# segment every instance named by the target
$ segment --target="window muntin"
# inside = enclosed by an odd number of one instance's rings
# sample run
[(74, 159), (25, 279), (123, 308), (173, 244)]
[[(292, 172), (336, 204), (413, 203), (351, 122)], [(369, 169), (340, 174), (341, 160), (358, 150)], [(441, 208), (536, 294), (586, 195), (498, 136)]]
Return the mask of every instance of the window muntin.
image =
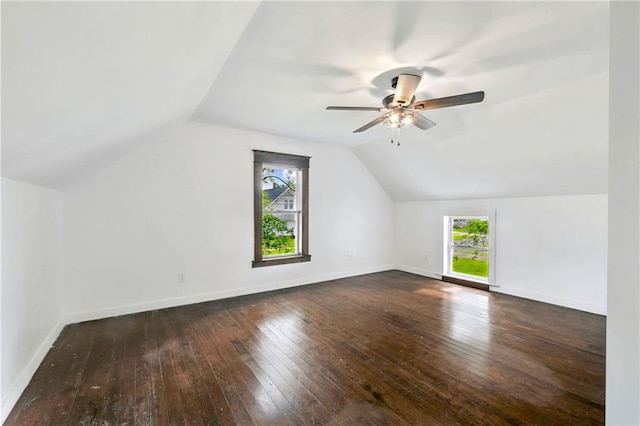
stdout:
[(311, 257), (308, 252), (308, 179), (309, 157), (261, 151), (254, 151), (254, 256), (253, 267), (308, 261)]

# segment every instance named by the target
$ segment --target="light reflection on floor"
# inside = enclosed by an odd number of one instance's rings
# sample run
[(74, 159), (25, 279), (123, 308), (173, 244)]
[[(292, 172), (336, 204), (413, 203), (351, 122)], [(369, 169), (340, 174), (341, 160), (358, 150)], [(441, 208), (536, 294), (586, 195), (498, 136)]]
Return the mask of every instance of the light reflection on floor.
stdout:
[(464, 342), (471, 342), (478, 341), (487, 345), (491, 343), (490, 324), (490, 317), (491, 313), (488, 294), (483, 294), (464, 292), (452, 292), (452, 300), (457, 303), (449, 306), (453, 307), (458, 306), (470, 306), (480, 309), (477, 311), (451, 309), (452, 317), (450, 324), (451, 336), (455, 339)]
[[(424, 288), (413, 292), (431, 297), (436, 297), (443, 300), (442, 310), (450, 315), (450, 321), (445, 322), (449, 325), (448, 336), (474, 350), (474, 363), (452, 365), (453, 369), (474, 376), (483, 378), (480, 386), (490, 393), (498, 380), (508, 380), (508, 378), (500, 377), (494, 364), (496, 360), (492, 353), (491, 330), (496, 328), (491, 326), (491, 313), (490, 294), (457, 285), (453, 285), (438, 289)], [(514, 348), (508, 358), (515, 359), (522, 369), (529, 371), (537, 371), (537, 377), (547, 383), (552, 384), (545, 394), (536, 391), (535, 385), (528, 383), (521, 383), (526, 398), (520, 398), (541, 407), (545, 406), (560, 392), (554, 392), (554, 388), (562, 389), (562, 383), (553, 370), (544, 365), (537, 359)]]
[[(450, 335), (453, 339), (468, 343), (477, 342), (486, 344), (490, 344), (491, 336), (489, 327), (490, 323), (491, 307), (489, 303), (489, 294), (478, 293), (460, 286), (452, 285), (441, 289), (427, 288), (418, 289), (413, 292), (431, 297), (444, 299), (443, 310), (451, 315), (451, 321), (447, 323), (449, 324)], [(477, 313), (473, 312), (477, 309)]]
[[(272, 314), (259, 323), (258, 328), (265, 332), (260, 334), (260, 338), (253, 346), (250, 351), (258, 367), (254, 373), (258, 381), (252, 392), (258, 401), (273, 401), (273, 404), (260, 404), (261, 409), (266, 417), (276, 419), (290, 408), (295, 408), (297, 404), (296, 398), (302, 386), (299, 382), (296, 371), (287, 371), (296, 378), (295, 383), (285, 378), (281, 378), (282, 382), (293, 388), (286, 396), (280, 390), (282, 386), (276, 386), (270, 377), (285, 374), (276, 370), (269, 360), (269, 354), (275, 351), (288, 353), (291, 347), (305, 348), (305, 343), (299, 336), (304, 333), (303, 328), (305, 324), (300, 313), (293, 311), (282, 313)], [(295, 358), (297, 354), (292, 353), (291, 357)]]

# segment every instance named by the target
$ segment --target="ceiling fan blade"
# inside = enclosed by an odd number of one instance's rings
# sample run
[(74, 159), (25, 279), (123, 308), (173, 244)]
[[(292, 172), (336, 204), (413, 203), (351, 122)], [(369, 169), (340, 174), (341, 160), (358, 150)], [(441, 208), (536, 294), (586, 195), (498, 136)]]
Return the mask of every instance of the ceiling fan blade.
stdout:
[(475, 92), (458, 95), (427, 100), (419, 101), (414, 103), (412, 108), (419, 110), (424, 110), (435, 109), (453, 106), (482, 102), (484, 98), (484, 91)]
[(368, 107), (346, 106), (328, 106), (327, 105), (326, 110), (338, 110), (359, 111), (386, 111), (387, 109), (383, 107)]
[(416, 120), (414, 124), (417, 127), (423, 130), (426, 130), (436, 125), (436, 123), (421, 115), (417, 113), (415, 113)]
[(399, 75), (396, 86), (396, 90), (394, 96), (393, 103), (397, 105), (406, 105), (410, 104), (416, 91), (417, 87), (420, 83), (421, 77), (417, 75), (403, 73)]
[(377, 118), (358, 129), (353, 131), (353, 133), (357, 133), (362, 132), (382, 122), (383, 122), (387, 115), (388, 114), (386, 114)]

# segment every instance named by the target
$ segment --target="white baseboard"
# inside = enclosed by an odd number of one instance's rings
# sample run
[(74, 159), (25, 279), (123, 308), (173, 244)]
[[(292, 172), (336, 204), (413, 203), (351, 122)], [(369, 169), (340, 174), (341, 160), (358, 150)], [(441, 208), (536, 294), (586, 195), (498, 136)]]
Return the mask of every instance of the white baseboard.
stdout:
[(565, 307), (602, 315), (606, 315), (607, 311), (606, 305), (598, 305), (554, 296), (522, 289), (506, 287), (502, 286), (503, 287), (491, 287), (490, 291), (538, 301)]
[(350, 277), (396, 269), (391, 265), (386, 266), (372, 267), (335, 273), (319, 275), (281, 282), (272, 283), (255, 286), (250, 286), (173, 298), (120, 306), (103, 309), (75, 312), (65, 314), (64, 319), (65, 324), (75, 323), (141, 312), (215, 300), (270, 291)]
[(434, 272), (422, 269), (404, 265), (397, 265), (393, 268), (401, 271), (423, 276), (434, 279), (441, 280), (442, 275)]
[(54, 326), (37, 349), (7, 393), (3, 396), (2, 401), (1, 424), (5, 421), (11, 411), (45, 357), (51, 347), (55, 342), (64, 327), (64, 323), (61, 319)]
[[(606, 315), (607, 309), (606, 305), (598, 305), (554, 296), (542, 293), (533, 292), (528, 290), (494, 285), (490, 285), (489, 290), (490, 291), (542, 302), (602, 315)], [(404, 265), (396, 265), (395, 269), (435, 279), (441, 279), (443, 275), (430, 271)]]

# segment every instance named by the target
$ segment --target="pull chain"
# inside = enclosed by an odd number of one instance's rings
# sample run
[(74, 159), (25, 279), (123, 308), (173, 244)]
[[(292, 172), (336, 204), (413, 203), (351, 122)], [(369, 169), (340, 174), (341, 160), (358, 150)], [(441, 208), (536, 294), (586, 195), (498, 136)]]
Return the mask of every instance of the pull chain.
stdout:
[(397, 146), (400, 146), (400, 127), (397, 127), (397, 135), (394, 142), (393, 132), (393, 128), (391, 128), (391, 139), (390, 143), (393, 144), (396, 142)]

